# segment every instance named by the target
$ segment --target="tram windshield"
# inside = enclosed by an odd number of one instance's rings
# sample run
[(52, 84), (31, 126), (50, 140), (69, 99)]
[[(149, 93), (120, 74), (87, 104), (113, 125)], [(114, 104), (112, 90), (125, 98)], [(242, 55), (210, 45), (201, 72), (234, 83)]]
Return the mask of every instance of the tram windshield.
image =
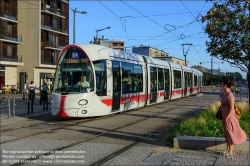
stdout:
[(90, 92), (94, 90), (94, 83), (93, 70), (90, 61), (88, 57), (84, 52), (77, 48), (70, 48), (64, 52), (59, 60), (55, 76), (54, 88), (54, 92), (62, 94), (68, 94), (85, 93)]

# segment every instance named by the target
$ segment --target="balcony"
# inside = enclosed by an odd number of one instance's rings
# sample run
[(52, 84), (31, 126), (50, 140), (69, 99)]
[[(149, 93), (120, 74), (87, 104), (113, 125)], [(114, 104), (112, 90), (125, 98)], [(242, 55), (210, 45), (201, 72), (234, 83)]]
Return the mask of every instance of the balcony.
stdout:
[(65, 46), (59, 46), (59, 44), (58, 43), (50, 42), (45, 42), (44, 48), (47, 49), (60, 50)]
[(0, 61), (15, 62), (23, 63), (22, 62), (22, 56), (20, 55), (7, 55), (9, 56), (0, 57)]
[(42, 11), (43, 12), (55, 15), (60, 17), (65, 18), (63, 15), (63, 14), (60, 8), (52, 8), (51, 6), (47, 5), (42, 5), (41, 9)]
[(57, 56), (50, 55), (46, 55), (45, 57), (45, 55), (41, 55), (41, 64), (46, 65), (56, 65), (57, 63)]
[(8, 14), (0, 13), (0, 18), (1, 18), (5, 20), (17, 23), (17, 14), (12, 13)]
[(22, 41), (22, 36), (20, 35), (16, 36), (12, 35), (8, 35), (0, 34), (0, 40), (3, 41), (7, 42), (20, 44)]
[(68, 35), (68, 31), (67, 30), (63, 30), (59, 28), (57, 28), (50, 26), (42, 24), (41, 23), (41, 28), (45, 30), (47, 30), (61, 34), (66, 35)]

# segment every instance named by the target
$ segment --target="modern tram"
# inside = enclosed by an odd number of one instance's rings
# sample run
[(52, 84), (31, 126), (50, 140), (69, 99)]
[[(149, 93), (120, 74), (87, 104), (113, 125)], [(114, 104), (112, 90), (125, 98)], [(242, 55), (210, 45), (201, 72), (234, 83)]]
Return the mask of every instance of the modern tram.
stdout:
[[(67, 45), (60, 53), (56, 70), (52, 94), (52, 103), (51, 107), (52, 115), (63, 117), (89, 117), (102, 116), (125, 111), (163, 102), (183, 97), (202, 92), (203, 88), (203, 76), (202, 72), (192, 68), (146, 56), (136, 54), (93, 44), (88, 44), (84, 45)], [(79, 83), (83, 76), (86, 77), (88, 86), (84, 87)]]

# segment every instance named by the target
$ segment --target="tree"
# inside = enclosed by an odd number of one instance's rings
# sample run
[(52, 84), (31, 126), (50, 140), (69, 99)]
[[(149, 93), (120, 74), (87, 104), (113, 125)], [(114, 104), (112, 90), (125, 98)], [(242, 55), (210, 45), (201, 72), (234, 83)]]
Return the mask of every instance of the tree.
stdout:
[[(212, 8), (208, 11), (206, 15), (202, 17), (202, 22), (206, 22), (205, 33), (207, 33), (211, 41), (206, 41), (207, 49), (208, 53), (212, 56), (225, 61), (229, 63), (232, 67), (237, 67), (241, 70), (247, 73), (248, 83), (250, 85), (250, 39), (250, 0), (223, 0), (225, 1), (214, 2)], [(249, 101), (250, 99), (250, 92), (249, 94)]]
[(242, 76), (239, 72), (235, 72), (233, 75), (234, 80), (237, 81), (241, 81), (242, 80)]

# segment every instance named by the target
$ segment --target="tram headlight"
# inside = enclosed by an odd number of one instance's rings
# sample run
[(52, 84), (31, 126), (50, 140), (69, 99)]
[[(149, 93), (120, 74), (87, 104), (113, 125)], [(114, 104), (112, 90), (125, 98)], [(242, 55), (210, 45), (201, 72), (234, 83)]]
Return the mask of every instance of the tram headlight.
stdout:
[(79, 101), (78, 104), (83, 106), (84, 105), (85, 105), (89, 102), (85, 99), (83, 99)]
[(82, 114), (86, 114), (87, 112), (87, 110), (82, 110), (81, 112)]

